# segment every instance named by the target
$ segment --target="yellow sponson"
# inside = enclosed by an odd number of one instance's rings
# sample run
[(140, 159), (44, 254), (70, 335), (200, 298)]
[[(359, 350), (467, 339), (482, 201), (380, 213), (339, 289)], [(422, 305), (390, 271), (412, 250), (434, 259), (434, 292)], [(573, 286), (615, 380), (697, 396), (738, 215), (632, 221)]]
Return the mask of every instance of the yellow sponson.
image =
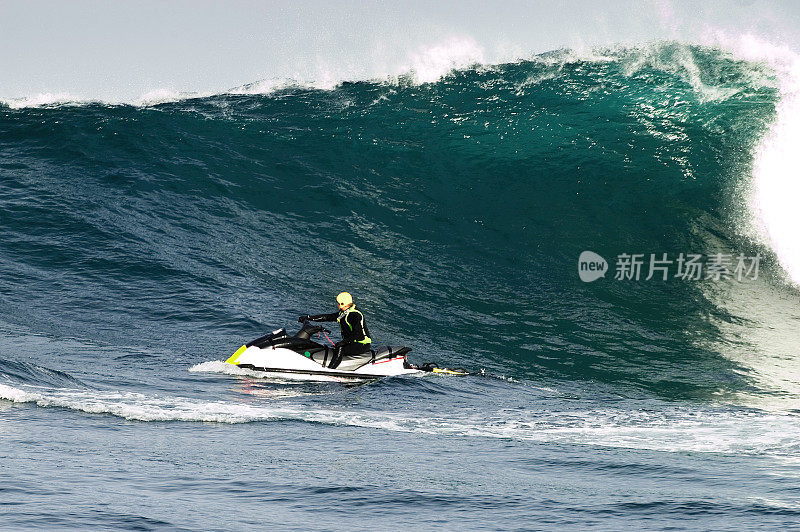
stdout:
[(456, 371), (445, 368), (433, 368), (432, 371), (434, 373), (439, 373), (455, 375), (467, 375), (468, 373), (460, 371)]
[(247, 345), (243, 345), (225, 362), (231, 364), (236, 364), (240, 355), (247, 349)]

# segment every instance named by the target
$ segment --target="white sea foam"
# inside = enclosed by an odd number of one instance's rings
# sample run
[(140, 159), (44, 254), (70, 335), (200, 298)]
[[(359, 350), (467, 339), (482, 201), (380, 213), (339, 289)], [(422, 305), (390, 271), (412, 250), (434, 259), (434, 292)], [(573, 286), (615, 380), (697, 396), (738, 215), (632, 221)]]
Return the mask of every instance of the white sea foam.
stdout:
[(321, 90), (333, 90), (344, 81), (356, 79), (359, 78), (352, 78), (335, 76), (331, 71), (325, 70), (320, 72), (317, 76), (302, 78), (298, 77), (286, 78), (274, 78), (262, 80), (256, 82), (233, 88), (227, 91), (226, 94), (243, 94), (254, 95), (261, 94), (268, 95), (278, 91), (295, 88), (301, 88)]
[[(409, 50), (405, 61), (375, 69), (369, 73), (360, 68), (336, 69), (319, 60), (312, 73), (281, 78), (271, 78), (217, 92), (180, 91), (169, 88), (157, 88), (133, 99), (103, 99), (102, 103), (113, 105), (127, 104), (142, 107), (222, 94), (269, 94), (282, 89), (299, 87), (331, 91), (345, 81), (373, 80), (395, 82), (401, 77), (407, 82), (426, 83), (435, 82), (454, 70), (486, 62), (486, 52), (475, 40), (467, 36), (448, 36), (439, 41)], [(0, 99), (0, 103), (15, 109), (55, 105), (92, 103), (99, 100), (75, 96), (65, 93), (44, 93), (24, 98)], [(496, 59), (511, 61), (517, 57), (500, 55)], [(512, 48), (503, 53), (512, 54)], [(515, 49), (514, 54), (520, 53)]]
[(108, 414), (129, 420), (149, 422), (158, 421), (237, 423), (272, 421), (300, 421), (434, 435), (488, 438), (504, 438), (531, 442), (590, 445), (672, 452), (707, 452), (792, 455), (798, 451), (795, 435), (800, 429), (800, 416), (751, 411), (701, 410), (688, 407), (678, 408), (666, 405), (662, 411), (601, 409), (559, 411), (547, 410), (522, 412), (518, 410), (490, 412), (458, 411), (445, 416), (415, 415), (408, 413), (363, 411), (271, 405), (261, 398), (244, 395), (237, 401), (224, 402), (126, 392), (74, 390), (23, 389), (0, 384), (0, 398), (17, 403), (30, 403), (46, 408), (64, 408), (92, 414)]
[(6, 385), (0, 384), (0, 398), (8, 400), (15, 402), (28, 402), (29, 394), (28, 394), (22, 390)]
[(453, 70), (467, 67), (476, 64), (483, 64), (485, 60), (485, 53), (483, 49), (474, 39), (467, 37), (453, 37), (441, 43), (426, 47), (420, 48), (411, 54), (409, 64), (402, 67), (402, 71), (412, 72), (417, 82), (422, 83), (435, 82)]
[(452, 36), (426, 46), (421, 46), (409, 51), (407, 60), (395, 66), (384, 68), (382, 73), (367, 76), (354, 70), (338, 72), (321, 64), (317, 65), (317, 74), (312, 76), (268, 79), (234, 88), (227, 92), (234, 94), (270, 94), (276, 91), (295, 87), (331, 90), (339, 86), (342, 82), (369, 79), (373, 81), (395, 83), (401, 78), (406, 82), (412, 82), (420, 84), (436, 82), (455, 70), (486, 63), (486, 51), (472, 38), (464, 36)]
[[(37, 389), (33, 388), (26, 390), (5, 385), (0, 385), (0, 399), (4, 399), (17, 403), (33, 403), (41, 407), (65, 408), (77, 411), (94, 414), (109, 414), (125, 419), (139, 421), (180, 421), (238, 423), (284, 419), (303, 419), (303, 413), (295, 410), (275, 408), (239, 403), (211, 402), (168, 396), (148, 395), (130, 392), (96, 391), (61, 389), (53, 390)], [(283, 397), (298, 395), (289, 391), (278, 395)]]
[(197, 364), (189, 368), (189, 372), (204, 373), (218, 373), (232, 375), (252, 376), (254, 372), (250, 370), (231, 364), (221, 361), (209, 361)]
[(800, 165), (800, 152), (796, 149), (800, 140), (800, 55), (786, 46), (774, 44), (750, 34), (733, 36), (720, 31), (713, 31), (706, 37), (710, 42), (732, 50), (737, 57), (748, 61), (768, 64), (777, 74), (781, 98), (776, 109), (776, 118), (769, 131), (756, 148), (751, 180), (746, 194), (749, 208), (752, 233), (763, 241), (774, 251), (790, 281), (800, 287), (800, 240), (795, 236), (800, 223), (800, 180), (797, 175), (797, 169)]
[[(134, 99), (104, 99), (102, 103), (114, 105), (126, 104), (143, 107), (223, 94), (269, 94), (289, 88), (305, 88), (331, 91), (346, 81), (368, 80), (393, 84), (400, 82), (421, 84), (435, 82), (457, 70), (474, 67), (485, 67), (523, 60), (532, 60), (555, 67), (574, 62), (600, 63), (620, 60), (625, 53), (629, 75), (648, 63), (681, 74), (704, 100), (718, 100), (727, 98), (736, 93), (735, 88), (710, 86), (704, 83), (687, 45), (676, 47), (675, 56), (664, 61), (659, 57), (664, 44), (660, 43), (567, 49), (545, 55), (533, 55), (519, 47), (505, 46), (489, 52), (473, 38), (465, 35), (452, 35), (435, 42), (407, 50), (405, 61), (367, 71), (358, 68), (336, 69), (319, 61), (313, 73), (281, 78), (270, 78), (216, 92), (189, 92), (166, 88), (153, 89)], [(65, 93), (52, 94), (48, 93), (17, 99), (0, 99), (1, 103), (16, 109), (21, 108), (54, 105), (92, 103), (99, 100), (76, 97)], [(531, 85), (553, 77), (552, 72), (532, 77), (522, 85)]]
[(0, 99), (0, 103), (14, 109), (19, 109), (33, 107), (40, 107), (70, 104), (75, 104), (88, 103), (88, 100), (78, 98), (74, 97), (67, 93), (39, 93), (28, 97), (20, 98), (12, 98)]
[(75, 96), (68, 93), (40, 93), (26, 98), (0, 98), (0, 103), (12, 109), (73, 105), (77, 106), (98, 103), (109, 105), (133, 105), (139, 107), (146, 107), (166, 103), (176, 102), (194, 98), (213, 96), (213, 92), (198, 93), (192, 92), (180, 92), (168, 89), (158, 89), (145, 93), (141, 97), (131, 100), (111, 99), (101, 100)]
[(131, 102), (134, 106), (145, 107), (166, 103), (171, 103), (189, 99), (213, 96), (214, 92), (182, 92), (169, 89), (156, 89), (146, 93), (139, 98)]
[(753, 191), (751, 199), (751, 206), (762, 234), (766, 237), (782, 266), (793, 283), (800, 287), (800, 241), (797, 237), (797, 230), (800, 226), (800, 181), (797, 171), (800, 166), (800, 151), (796, 148), (800, 142), (800, 69), (800, 58), (795, 57), (790, 78), (782, 88), (783, 96), (777, 108), (777, 118), (770, 131), (758, 148), (753, 171)]

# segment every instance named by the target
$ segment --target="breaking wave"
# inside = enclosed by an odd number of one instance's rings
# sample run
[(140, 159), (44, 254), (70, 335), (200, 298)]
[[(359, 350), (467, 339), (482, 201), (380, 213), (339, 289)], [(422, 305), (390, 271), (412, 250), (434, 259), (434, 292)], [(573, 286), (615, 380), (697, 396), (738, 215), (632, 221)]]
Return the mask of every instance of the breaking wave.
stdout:
[[(93, 102), (66, 106), (60, 94), (0, 108), (0, 200), (5, 218), (0, 230), (0, 310), (8, 323), (57, 336), (64, 333), (119, 345), (192, 346), (200, 360), (218, 360), (243, 340), (326, 304), (341, 288), (354, 292), (370, 316), (370, 327), (425, 359), (538, 381), (601, 382), (620, 390), (645, 391), (669, 398), (729, 398), (737, 394), (796, 397), (789, 384), (799, 329), (757, 309), (795, 298), (799, 261), (793, 248), (797, 191), (790, 186), (795, 137), (794, 57), (756, 43), (735, 50), (671, 43), (597, 50), (581, 55), (563, 50), (508, 64), (484, 65), (473, 49), (452, 65), (452, 52), (422, 57), (410, 67), (417, 75), (374, 81), (336, 82), (325, 88), (299, 84), (255, 85), (216, 95), (155, 94), (140, 106)], [(761, 278), (750, 283), (701, 281), (623, 282), (608, 278), (587, 285), (579, 280), (574, 263), (584, 249), (611, 260), (622, 253), (763, 255)], [(789, 357), (776, 376), (774, 360)]]

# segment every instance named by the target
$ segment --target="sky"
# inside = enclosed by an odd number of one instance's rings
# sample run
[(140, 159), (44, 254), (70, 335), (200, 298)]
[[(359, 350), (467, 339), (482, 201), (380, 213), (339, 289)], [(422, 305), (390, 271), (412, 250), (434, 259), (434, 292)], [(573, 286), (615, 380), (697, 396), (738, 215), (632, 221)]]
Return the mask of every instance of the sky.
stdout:
[(628, 44), (670, 39), (700, 43), (716, 30), (733, 35), (751, 33), (776, 44), (800, 50), (800, 2), (639, 0), (526, 2), (452, 1), (410, 1), (406, 2), (202, 0), (183, 1), (145, 0), (134, 1), (92, 0), (51, 1), (35, 0), (0, 0), (0, 100), (27, 98), (42, 94), (61, 95), (65, 98), (126, 101), (172, 93), (216, 93), (256, 82), (260, 88), (288, 79), (325, 86), (344, 80), (380, 78), (414, 70), (423, 82), (454, 65), (511, 61), (559, 48), (585, 50), (598, 45)]

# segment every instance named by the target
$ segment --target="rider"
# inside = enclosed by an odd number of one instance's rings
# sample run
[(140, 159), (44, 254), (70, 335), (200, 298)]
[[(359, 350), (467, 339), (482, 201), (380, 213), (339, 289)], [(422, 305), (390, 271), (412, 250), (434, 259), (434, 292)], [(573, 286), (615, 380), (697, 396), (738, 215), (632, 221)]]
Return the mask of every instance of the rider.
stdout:
[(307, 320), (319, 322), (338, 321), (341, 330), (342, 340), (334, 345), (334, 355), (329, 367), (336, 368), (341, 362), (343, 355), (356, 355), (369, 352), (371, 347), (371, 340), (362, 312), (356, 309), (351, 293), (343, 292), (336, 297), (340, 312), (325, 314), (300, 316), (298, 321), (302, 322)]

